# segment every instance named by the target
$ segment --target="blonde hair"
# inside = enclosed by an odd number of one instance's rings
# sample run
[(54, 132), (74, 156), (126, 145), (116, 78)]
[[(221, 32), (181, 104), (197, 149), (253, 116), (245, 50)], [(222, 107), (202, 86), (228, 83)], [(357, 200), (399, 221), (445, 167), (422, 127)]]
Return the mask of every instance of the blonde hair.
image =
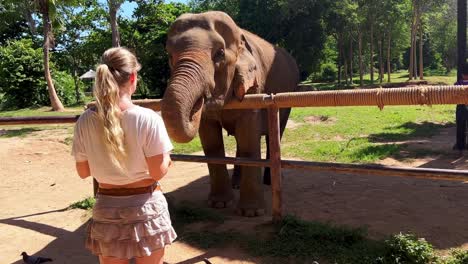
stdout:
[(120, 96), (120, 90), (129, 80), (131, 74), (141, 69), (141, 65), (138, 62), (134, 54), (124, 48), (118, 47), (106, 50), (101, 58), (101, 63), (97, 67), (95, 81), (94, 94), (96, 101), (97, 113), (103, 125), (104, 131), (104, 141), (110, 153), (112, 163), (121, 169), (126, 169), (125, 162), (126, 156), (126, 150), (124, 144), (124, 132), (121, 125), (121, 119), (122, 113), (119, 106)]

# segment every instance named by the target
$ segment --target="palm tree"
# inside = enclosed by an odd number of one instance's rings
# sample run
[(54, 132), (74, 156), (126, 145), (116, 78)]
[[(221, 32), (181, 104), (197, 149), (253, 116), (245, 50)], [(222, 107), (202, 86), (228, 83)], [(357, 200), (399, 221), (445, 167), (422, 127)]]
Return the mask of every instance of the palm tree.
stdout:
[(56, 4), (56, 0), (34, 0), (37, 6), (38, 12), (42, 15), (43, 25), (44, 44), (43, 45), (44, 69), (45, 77), (48, 87), (49, 98), (54, 111), (63, 111), (64, 108), (62, 103), (57, 95), (52, 79), (50, 71), (49, 60), (49, 52), (50, 48), (54, 46), (54, 38), (52, 30), (52, 22), (55, 17)]
[(107, 0), (109, 8), (110, 22), (112, 34), (112, 46), (115, 47), (119, 47), (120, 45), (120, 36), (118, 28), (117, 14), (120, 7), (124, 1), (125, 0)]

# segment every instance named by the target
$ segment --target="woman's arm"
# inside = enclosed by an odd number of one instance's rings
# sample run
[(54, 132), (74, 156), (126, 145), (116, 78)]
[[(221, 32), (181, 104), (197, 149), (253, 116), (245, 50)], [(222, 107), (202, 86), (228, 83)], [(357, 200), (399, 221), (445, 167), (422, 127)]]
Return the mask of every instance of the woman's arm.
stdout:
[(76, 162), (76, 168), (77, 172), (80, 177), (80, 178), (84, 179), (90, 176), (91, 175), (89, 166), (88, 161), (84, 161), (82, 162)]
[(170, 166), (171, 167), (172, 166), (172, 162), (169, 153), (165, 153), (163, 154), (157, 155), (145, 158), (148, 166), (149, 173), (152, 178), (157, 181), (161, 180), (167, 173)]

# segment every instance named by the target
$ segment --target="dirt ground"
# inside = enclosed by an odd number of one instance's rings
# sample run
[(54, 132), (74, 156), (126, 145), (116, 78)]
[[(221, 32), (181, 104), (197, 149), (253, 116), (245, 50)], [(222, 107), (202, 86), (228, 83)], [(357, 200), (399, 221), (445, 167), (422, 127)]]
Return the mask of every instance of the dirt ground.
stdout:
[[(31, 132), (27, 137), (0, 137), (0, 263), (21, 263), (19, 254), (23, 251), (53, 258), (55, 263), (97, 263), (97, 259), (84, 249), (84, 230), (90, 214), (78, 209), (66, 210), (69, 205), (93, 194), (91, 179), (82, 180), (74, 173), (74, 161), (69, 154), (70, 146), (63, 143), (68, 135), (66, 129)], [(468, 248), (468, 183), (414, 179), (394, 177), (343, 175), (286, 170), (283, 176), (284, 191), (283, 198), (285, 212), (309, 220), (316, 220), (358, 227), (367, 226), (371, 236), (377, 238), (400, 232), (412, 232), (434, 244), (437, 249), (444, 250), (455, 247)], [(207, 165), (177, 162), (175, 166), (162, 182), (163, 190), (166, 194), (177, 201), (188, 200), (204, 206), (209, 186)], [(381, 162), (389, 165), (442, 168), (468, 169), (466, 158), (450, 150), (455, 137), (453, 128), (448, 128), (431, 139), (421, 139), (408, 142), (410, 148), (445, 150), (446, 154), (423, 159), (409, 158), (404, 162), (389, 158)], [(202, 258), (208, 258), (214, 263), (257, 263), (259, 259), (251, 258), (235, 248), (205, 251), (179, 241), (167, 248), (166, 262), (184, 264), (202, 263)], [(270, 221), (269, 209), (266, 216), (258, 218), (244, 218), (235, 216), (233, 208), (221, 210), (231, 219), (225, 223), (226, 228), (247, 228)], [(264, 192), (270, 208), (271, 190), (265, 186)]]

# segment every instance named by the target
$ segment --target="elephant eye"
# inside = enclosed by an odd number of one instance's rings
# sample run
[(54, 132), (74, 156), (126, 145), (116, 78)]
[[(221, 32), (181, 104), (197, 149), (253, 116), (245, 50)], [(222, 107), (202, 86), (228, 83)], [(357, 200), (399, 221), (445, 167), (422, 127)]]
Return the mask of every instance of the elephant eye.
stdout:
[(222, 47), (221, 49), (219, 49), (216, 53), (213, 58), (214, 62), (219, 62), (223, 60), (225, 56), (225, 51)]

